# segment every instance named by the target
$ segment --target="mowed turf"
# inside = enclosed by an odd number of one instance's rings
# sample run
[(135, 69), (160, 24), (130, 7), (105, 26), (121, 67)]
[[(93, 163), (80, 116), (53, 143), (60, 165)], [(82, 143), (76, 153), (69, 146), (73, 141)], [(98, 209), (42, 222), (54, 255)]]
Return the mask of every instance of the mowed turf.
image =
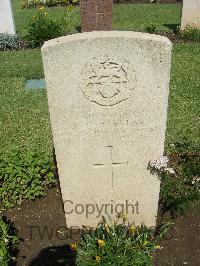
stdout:
[(25, 83), (26, 79), (43, 77), (43, 71), (40, 50), (26, 50), (28, 51), (8, 52), (0, 52), (0, 128), (1, 126), (0, 135), (0, 152), (9, 152), (16, 147), (22, 151), (22, 153), (28, 150), (36, 150), (39, 152), (44, 152), (50, 156), (52, 153), (52, 148), (53, 148), (47, 103), (46, 90), (29, 90), (25, 89)]
[(167, 151), (171, 150), (170, 145), (171, 144), (179, 142), (183, 143), (188, 141), (192, 149), (200, 149), (200, 74), (200, 44), (189, 45), (191, 44), (182, 44), (180, 45), (174, 45), (172, 61), (171, 79), (170, 88), (169, 102), (168, 115), (168, 122), (166, 136), (166, 147)]
[[(32, 50), (7, 52), (0, 52), (0, 124), (1, 128), (0, 135), (0, 147), (1, 151), (9, 152), (13, 147), (17, 146), (24, 150), (37, 150), (48, 154), (52, 154), (53, 145), (48, 111), (46, 90), (32, 90), (30, 91), (25, 89), (25, 79), (44, 77), (42, 65), (41, 54), (39, 49)], [(180, 44), (182, 45), (174, 45), (173, 50), (170, 90), (168, 116), (168, 120), (166, 138), (166, 151), (170, 151), (171, 144), (178, 142), (182, 142), (186, 139), (190, 142), (192, 148), (199, 147), (200, 139), (200, 83), (200, 45)]]
[[(45, 90), (33, 90), (29, 91), (25, 89), (25, 79), (38, 78), (44, 77), (40, 49), (20, 51), (0, 52), (0, 123), (1, 127), (0, 136), (0, 150), (4, 152), (9, 152), (13, 147), (17, 146), (22, 150), (37, 150), (51, 155), (53, 146), (49, 117), (46, 92)], [(200, 144), (200, 75), (200, 46), (197, 44), (181, 44), (173, 46), (172, 67), (171, 76), (166, 142), (166, 151), (170, 152), (171, 148), (171, 144), (188, 140), (191, 145), (191, 149), (199, 148)], [(114, 5), (113, 12), (113, 29), (142, 31), (148, 24), (155, 23), (160, 30), (172, 30), (174, 26), (179, 24), (181, 7), (179, 4), (156, 5), (144, 4), (138, 4), (134, 5)], [(28, 21), (38, 10), (36, 9), (20, 9), (20, 0), (13, 0), (13, 6), (15, 14), (15, 19), (18, 32), (23, 35)], [(72, 31), (77, 31), (77, 28), (80, 24), (79, 8), (77, 6), (73, 12), (72, 21)], [(61, 15), (66, 9), (59, 7), (48, 9), (48, 12), (55, 17)]]
[[(171, 32), (180, 24), (181, 10), (181, 4), (131, 4), (127, 5), (122, 4), (118, 5), (113, 5), (113, 30), (126, 30), (141, 31), (145, 31), (146, 27), (152, 24), (156, 24), (158, 31)], [(17, 31), (21, 37), (26, 33), (26, 30), (29, 20), (39, 12), (37, 8), (31, 9), (21, 9), (21, 1), (17, 0), (12, 0), (13, 3), (14, 15)], [(80, 30), (80, 11), (79, 7), (75, 7), (73, 11), (70, 14), (70, 31), (75, 33)], [(47, 13), (48, 11), (49, 16), (54, 18), (63, 16), (64, 13), (66, 13), (66, 7), (56, 7), (52, 8), (46, 8)]]

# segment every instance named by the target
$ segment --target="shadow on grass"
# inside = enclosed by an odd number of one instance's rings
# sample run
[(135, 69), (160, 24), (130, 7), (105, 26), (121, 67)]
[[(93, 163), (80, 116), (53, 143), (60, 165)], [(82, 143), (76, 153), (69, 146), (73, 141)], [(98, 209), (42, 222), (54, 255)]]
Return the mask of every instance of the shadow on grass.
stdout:
[(179, 29), (180, 24), (163, 24), (163, 26), (173, 31), (173, 33), (177, 34), (176, 33), (180, 30)]
[(70, 248), (69, 245), (65, 245), (61, 246), (54, 246), (43, 249), (39, 254), (39, 256), (32, 261), (28, 266), (75, 266), (76, 255), (74, 253)]

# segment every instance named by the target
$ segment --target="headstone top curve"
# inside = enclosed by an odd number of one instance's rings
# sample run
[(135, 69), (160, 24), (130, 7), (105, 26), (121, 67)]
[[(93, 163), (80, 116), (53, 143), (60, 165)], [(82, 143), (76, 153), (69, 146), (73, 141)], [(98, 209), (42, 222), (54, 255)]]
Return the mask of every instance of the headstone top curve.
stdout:
[(89, 40), (101, 38), (126, 38), (131, 39), (129, 38), (136, 39), (140, 39), (158, 42), (168, 45), (172, 45), (171, 41), (166, 37), (158, 35), (146, 33), (127, 31), (95, 31), (91, 32), (87, 32), (74, 34), (57, 38), (47, 41), (46, 41), (42, 47), (42, 50), (46, 50), (49, 47), (57, 46), (69, 42), (85, 40)]

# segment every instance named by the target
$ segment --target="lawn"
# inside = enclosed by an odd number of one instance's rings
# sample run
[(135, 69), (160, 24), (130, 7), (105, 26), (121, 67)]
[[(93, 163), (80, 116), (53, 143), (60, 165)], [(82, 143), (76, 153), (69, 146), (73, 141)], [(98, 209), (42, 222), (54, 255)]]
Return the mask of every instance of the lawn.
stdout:
[(51, 155), (52, 151), (52, 141), (47, 103), (46, 91), (42, 90), (27, 91), (24, 86), (26, 79), (33, 78), (38, 78), (43, 76), (42, 64), (40, 51), (36, 49), (32, 50), (13, 52), (0, 52), (0, 123), (1, 127), (0, 136), (0, 150), (4, 152), (8, 152), (15, 147), (18, 147), (22, 150), (35, 150), (44, 151)]
[[(50, 153), (52, 152), (52, 142), (47, 103), (46, 91), (42, 90), (27, 91), (24, 86), (26, 79), (43, 77), (43, 71), (40, 50), (36, 49), (27, 51), (0, 52), (0, 106), (1, 110), (0, 114), (1, 132), (0, 130), (1, 150), (7, 151), (16, 145), (26, 149), (36, 149)], [(199, 91), (200, 83), (199, 69), (200, 63), (200, 45), (180, 44), (182, 45), (174, 45), (173, 52), (172, 68), (169, 103), (168, 120), (166, 139), (166, 150), (170, 151), (170, 144), (177, 142), (181, 142), (185, 138), (190, 141), (192, 146), (197, 146), (200, 142), (200, 125), (199, 121), (200, 99), (200, 95)]]
[[(7, 152), (15, 146), (19, 146), (23, 150), (34, 149), (52, 154), (52, 142), (46, 94), (46, 90), (35, 90), (29, 91), (25, 89), (25, 79), (44, 77), (42, 65), (41, 54), (39, 49), (20, 51), (0, 52), (0, 109), (1, 107), (0, 118), (1, 127), (0, 136), (1, 142), (0, 146), (2, 151)], [(197, 44), (176, 44), (173, 48), (172, 70), (171, 75), (168, 120), (166, 139), (166, 152), (171, 151), (170, 144), (177, 142), (181, 142), (185, 139), (190, 141), (192, 147), (198, 147), (200, 140), (200, 125), (199, 121), (200, 99), (199, 86), (200, 88), (200, 46)], [(162, 5), (114, 5), (114, 28), (124, 30), (141, 30), (151, 22), (155, 22), (163, 30), (168, 29), (169, 24), (178, 24), (180, 16), (180, 5), (176, 4)], [(13, 0), (17, 28), (21, 35), (24, 31), (26, 22), (36, 11), (35, 9), (29, 10), (20, 10), (20, 1)], [(50, 11), (56, 16), (65, 8), (54, 8)], [(78, 15), (78, 6), (74, 11), (77, 16), (74, 25), (79, 26), (80, 22)], [(167, 27), (162, 25), (168, 25)]]
[[(122, 30), (145, 31), (146, 26), (153, 24), (151, 23), (156, 24), (159, 31), (171, 32), (180, 24), (181, 6), (180, 4), (169, 4), (165, 5), (157, 4), (149, 5), (151, 4), (136, 4), (132, 5), (114, 5), (113, 10), (113, 30)], [(36, 9), (21, 9), (21, 5), (19, 0), (12, 0), (13, 3), (14, 15), (17, 31), (21, 37), (26, 32), (26, 28), (28, 21), (39, 11)], [(71, 32), (77, 32), (80, 28), (80, 15), (79, 7), (75, 7), (74, 11), (70, 16), (72, 17), (71, 22)], [(63, 7), (56, 7), (54, 8), (47, 8), (48, 15), (55, 17), (62, 16), (67, 9)]]
[(200, 45), (196, 44), (192, 45), (181, 44), (183, 45), (174, 45), (172, 61), (171, 81), (170, 86), (169, 108), (168, 111), (168, 123), (166, 137), (166, 149), (169, 151), (170, 144), (177, 142), (184, 142), (184, 138), (191, 143), (191, 149), (195, 148), (200, 149), (200, 74)]

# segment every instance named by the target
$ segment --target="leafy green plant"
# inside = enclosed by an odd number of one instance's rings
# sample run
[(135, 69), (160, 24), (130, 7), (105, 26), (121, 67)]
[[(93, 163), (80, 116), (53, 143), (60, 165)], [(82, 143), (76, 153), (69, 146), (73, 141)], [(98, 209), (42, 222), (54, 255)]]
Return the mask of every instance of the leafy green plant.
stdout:
[(12, 34), (0, 33), (0, 51), (11, 50), (18, 50), (20, 47), (21, 49), (22, 43), (17, 36)]
[(77, 265), (84, 266), (96, 265), (98, 264), (107, 266), (108, 265), (121, 265), (125, 266), (134, 265), (143, 265), (148, 266), (152, 265), (152, 255), (155, 250), (161, 248), (157, 243), (162, 237), (164, 233), (168, 230), (170, 223), (163, 225), (160, 229), (159, 233), (155, 234), (154, 230), (151, 229), (142, 224), (141, 227), (137, 227), (133, 224), (126, 225), (126, 215), (123, 216), (123, 222), (120, 222), (118, 218), (117, 221), (111, 222), (111, 220), (109, 225), (105, 218), (101, 221), (95, 229), (85, 228), (85, 232), (83, 232), (79, 243), (77, 248), (76, 244), (71, 244), (71, 249), (77, 253)]
[(70, 23), (68, 17), (68, 16), (71, 11), (70, 7), (67, 9), (65, 14), (63, 16), (56, 19), (52, 19), (43, 7), (40, 7), (37, 15), (32, 17), (32, 18), (29, 22), (27, 28), (27, 33), (24, 38), (30, 47), (37, 47), (42, 46), (45, 41), (65, 35), (69, 33), (69, 27)]
[(168, 164), (167, 168), (153, 169), (158, 171), (161, 181), (161, 186), (160, 195), (161, 203), (163, 207), (163, 211), (170, 211), (173, 216), (179, 214), (184, 214), (188, 207), (194, 202), (200, 200), (200, 153), (196, 152), (190, 152), (172, 153), (169, 158), (170, 158)]
[(49, 161), (46, 155), (29, 152), (26, 155), (22, 154), (18, 151), (13, 151), (10, 155), (0, 154), (0, 209), (6, 209), (12, 207), (16, 204), (21, 204), (23, 200), (32, 200), (38, 197), (46, 195), (46, 189), (54, 185), (55, 184), (54, 169), (53, 165)]
[(6, 266), (10, 265), (10, 261), (11, 263), (15, 258), (12, 256), (15, 252), (16, 247), (19, 242), (17, 235), (16, 237), (16, 232), (14, 231), (12, 227), (5, 218), (0, 216), (0, 265), (2, 266)]
[(180, 34), (181, 38), (194, 41), (199, 42), (200, 40), (200, 29), (196, 28), (194, 27), (196, 26), (187, 26), (184, 30), (180, 31)]
[(175, 154), (171, 156), (171, 164), (177, 174), (175, 175), (167, 175), (165, 172), (162, 177), (161, 192), (161, 197), (163, 204), (165, 210), (170, 210), (172, 214), (181, 213), (179, 214), (184, 214), (187, 208), (195, 201), (200, 200), (200, 154), (191, 152), (186, 152), (179, 154)]
[(76, 0), (45, 0), (47, 1), (41, 0), (22, 0), (22, 5), (21, 3), (22, 8), (34, 8), (40, 6), (52, 7), (55, 6), (62, 6), (76, 4), (80, 1)]
[(145, 29), (146, 32), (152, 34), (157, 32), (157, 28), (156, 24), (152, 24), (148, 25)]

